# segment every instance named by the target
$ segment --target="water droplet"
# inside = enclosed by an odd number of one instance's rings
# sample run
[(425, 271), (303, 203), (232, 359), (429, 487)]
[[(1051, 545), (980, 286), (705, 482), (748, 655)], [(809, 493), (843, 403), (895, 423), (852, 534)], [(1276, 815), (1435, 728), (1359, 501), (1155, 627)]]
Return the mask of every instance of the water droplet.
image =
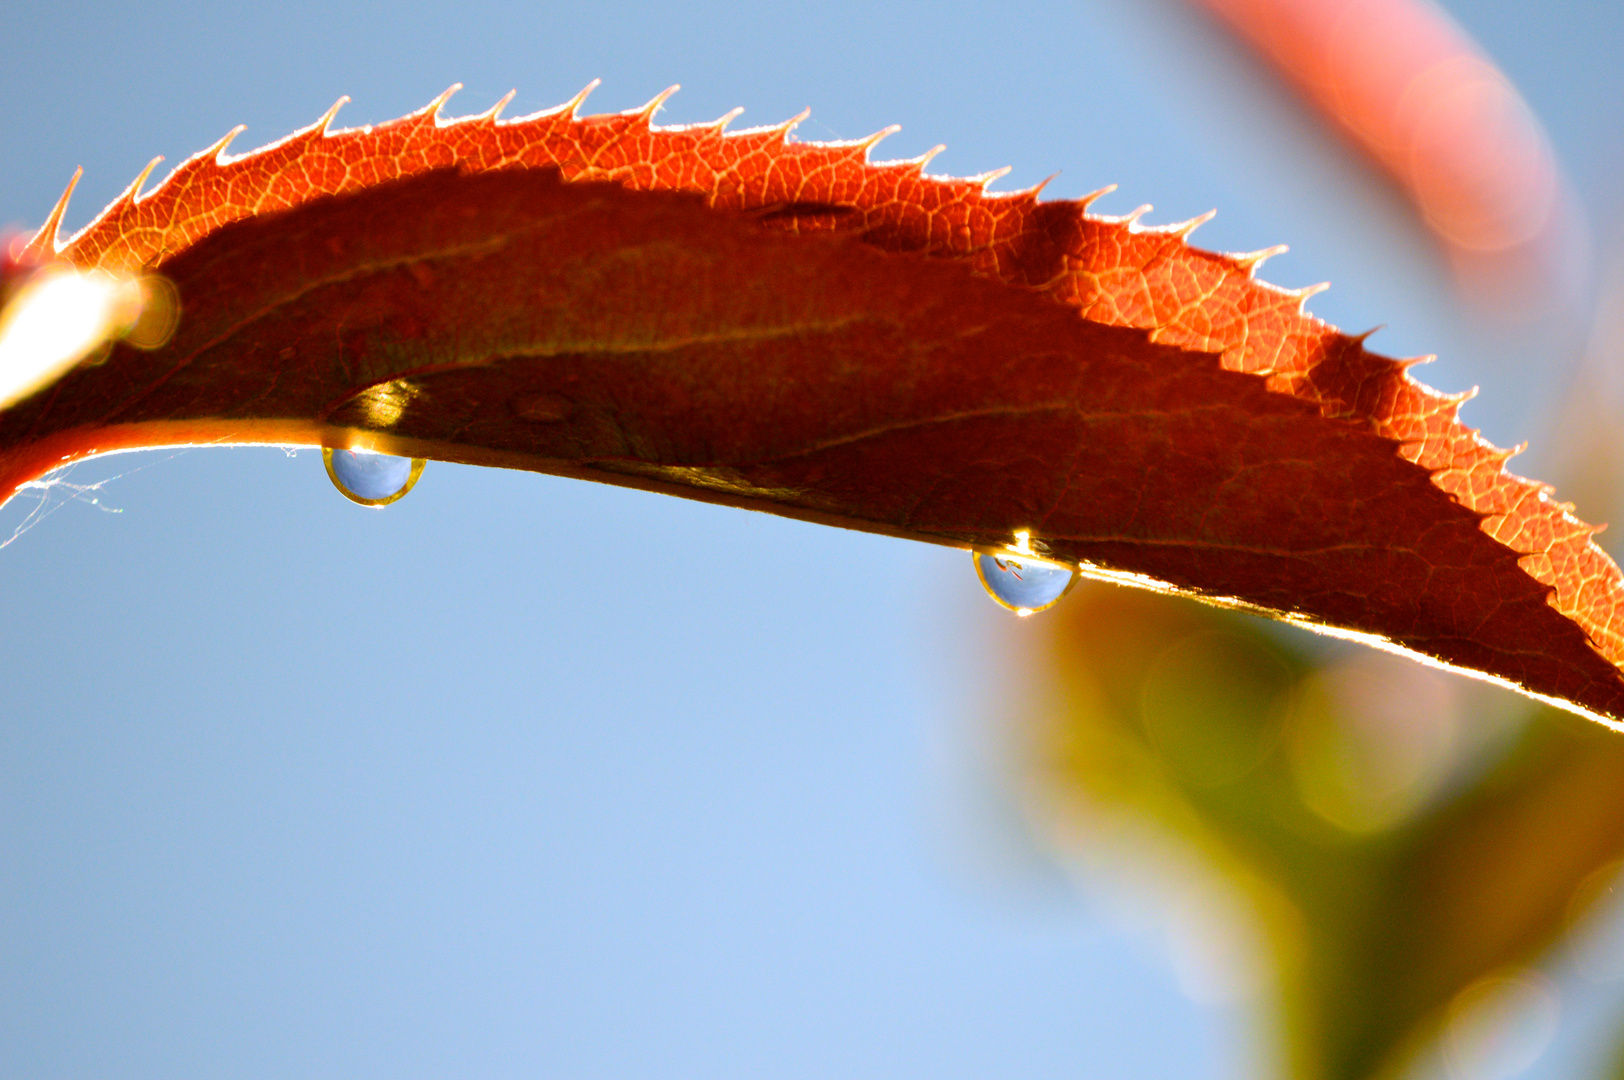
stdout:
[(1057, 603), (1077, 580), (1077, 573), (1070, 567), (1031, 556), (1006, 551), (996, 554), (972, 552), (978, 576), (989, 595), (999, 604), (1023, 617), (1048, 608)]
[(359, 450), (323, 448), (323, 459), (328, 475), (340, 493), (350, 500), (363, 506), (381, 507), (399, 500), (415, 485), (426, 464), (424, 459), (399, 457)]

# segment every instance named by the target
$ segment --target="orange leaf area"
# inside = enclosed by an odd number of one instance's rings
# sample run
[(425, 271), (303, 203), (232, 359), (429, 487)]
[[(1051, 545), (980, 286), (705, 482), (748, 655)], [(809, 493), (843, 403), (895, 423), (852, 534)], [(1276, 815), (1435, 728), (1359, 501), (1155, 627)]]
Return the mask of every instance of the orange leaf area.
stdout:
[(123, 447), (218, 441), (346, 445), (609, 480), (911, 538), (996, 549), (1027, 528), (1049, 557), (1377, 640), (1497, 679), (1598, 717), (1624, 717), (1619, 571), (1546, 487), (1504, 472), (1507, 457), (1457, 421), (1458, 402), (1413, 382), (1405, 367), (1302, 312), (1305, 296), (1254, 280), (1260, 256), (1217, 255), (1186, 246), (1193, 224), (1160, 228), (1086, 214), (1087, 202), (1039, 202), (1037, 190), (990, 194), (987, 181), (925, 175), (926, 159), (870, 164), (873, 139), (832, 144), (794, 142), (788, 124), (725, 134), (725, 123), (660, 128), (650, 121), (663, 96), (638, 111), (578, 117), (580, 100), (527, 118), (440, 118), (442, 102), (380, 127), (328, 132), (330, 119), (236, 159), (221, 144), (190, 160), (144, 197), (136, 184), (60, 249), (55, 238), (65, 199), (23, 255), (125, 273), (160, 271), (178, 287), (183, 315), (169, 344), (143, 353), (123, 345), (0, 415), (0, 484), (6, 492), (67, 459)]

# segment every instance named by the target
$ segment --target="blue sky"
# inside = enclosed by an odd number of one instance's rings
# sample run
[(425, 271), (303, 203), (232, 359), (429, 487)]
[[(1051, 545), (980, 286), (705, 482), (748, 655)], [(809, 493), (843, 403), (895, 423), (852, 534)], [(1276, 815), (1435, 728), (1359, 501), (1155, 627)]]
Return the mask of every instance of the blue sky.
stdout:
[[(349, 505), (330, 489), (316, 453), (241, 449), (123, 456), (78, 466), (68, 480), (90, 485), (0, 552), (0, 942), (0, 1074), (70, 1077), (666, 1076), (1223, 1077), (1242, 1074), (1248, 1042), (1236, 1016), (1186, 999), (1157, 940), (1129, 930), (1021, 845), (993, 798), (971, 799), (998, 771), (974, 755), (1011, 711), (999, 661), (1023, 629), (980, 595), (968, 558), (955, 552), (554, 478), (431, 464), (411, 496), (380, 513)], [(77, 228), (159, 152), (173, 164), (244, 122), (243, 150), (307, 124), (347, 93), (341, 125), (388, 120), (463, 82), (450, 112), (477, 112), (514, 87), (510, 116), (557, 104), (600, 77), (593, 110), (625, 109), (680, 81), (663, 120), (704, 121), (743, 104), (747, 124), (814, 109), (801, 138), (851, 138), (900, 122), (879, 156), (902, 158), (946, 142), (931, 169), (969, 174), (1011, 164), (1005, 188), (1059, 174), (1047, 193), (1071, 197), (1116, 182), (1105, 213), (1154, 202), (1153, 222), (1220, 209), (1198, 242), (1235, 251), (1291, 242), (1268, 276), (1286, 286), (1333, 280), (1313, 310), (1351, 330), (1386, 324), (1373, 344), (1393, 354), (1440, 353), (1427, 378), (1448, 391), (1485, 384), (1468, 417), (1502, 445), (1536, 436), (1583, 339), (1582, 318), (1522, 329), (1474, 328), (1402, 204), (1337, 143), (1169, 0), (1020, 4), (637, 5), (623, 4), (31, 4), (1, 0), (0, 222), (38, 223), (76, 165), (87, 170), (68, 223)], [(1456, 12), (1520, 85), (1544, 120), (1603, 242), (1618, 216), (1624, 123), (1624, 16), (1611, 2), (1543, 4), (1538, 22), (1509, 1)], [(22, 521), (27, 505), (0, 510), (0, 540)]]

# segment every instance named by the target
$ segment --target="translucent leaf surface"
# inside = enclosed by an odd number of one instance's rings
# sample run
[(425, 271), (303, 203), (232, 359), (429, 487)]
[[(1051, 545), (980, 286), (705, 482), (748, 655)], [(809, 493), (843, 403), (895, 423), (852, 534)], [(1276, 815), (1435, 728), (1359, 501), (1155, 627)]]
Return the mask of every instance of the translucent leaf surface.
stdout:
[(790, 125), (724, 135), (722, 123), (665, 129), (649, 123), (657, 102), (627, 114), (578, 118), (575, 105), (515, 121), (439, 119), (439, 105), (384, 126), (328, 134), (324, 122), (253, 154), (226, 159), (220, 146), (187, 162), (146, 197), (132, 189), (63, 247), (54, 241), (61, 208), (24, 255), (127, 275), (159, 272), (177, 287), (183, 316), (169, 344), (143, 352), (122, 344), (0, 415), (0, 482), (7, 491), (68, 459), (130, 446), (242, 441), (314, 444), (542, 470), (652, 488), (923, 540), (994, 550), (1028, 529), (1039, 552), (1096, 573), (1184, 591), (1389, 643), (1602, 717), (1624, 716), (1618, 570), (1546, 488), (1503, 472), (1506, 457), (1456, 420), (1457, 404), (1300, 310), (1304, 297), (1253, 280), (1259, 257), (1215, 255), (1186, 246), (1188, 226), (1159, 229), (1085, 214), (1086, 206), (924, 175), (924, 161), (869, 164), (871, 140), (827, 145), (786, 141)]

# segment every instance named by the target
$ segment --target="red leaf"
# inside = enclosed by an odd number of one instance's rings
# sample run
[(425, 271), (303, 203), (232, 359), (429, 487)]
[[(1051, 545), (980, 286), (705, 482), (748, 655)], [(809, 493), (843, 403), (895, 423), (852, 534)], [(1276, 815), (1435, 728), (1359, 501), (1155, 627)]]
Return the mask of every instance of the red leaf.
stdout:
[[(1598, 716), (1624, 717), (1618, 570), (1545, 487), (1503, 472), (1506, 457), (1456, 420), (1457, 404), (1300, 310), (1305, 297), (1252, 280), (1261, 256), (1221, 256), (1187, 247), (1189, 225), (1152, 229), (1026, 192), (987, 194), (985, 181), (927, 177), (923, 161), (868, 164), (873, 138), (845, 145), (787, 142), (791, 124), (723, 135), (723, 123), (659, 129), (649, 122), (663, 95), (641, 111), (578, 119), (578, 103), (515, 121), (438, 119), (439, 105), (380, 127), (327, 134), (327, 120), (248, 156), (222, 160), (224, 144), (188, 161), (145, 198), (133, 187), (57, 254), (75, 264), (128, 272), (157, 267), (178, 286), (185, 315), (169, 345), (144, 354), (125, 346), (0, 415), (0, 483), (6, 491), (69, 458), (122, 447), (236, 440), (351, 446), (609, 480), (900, 536), (996, 550), (1025, 528), (1051, 557), (1391, 643)], [(29, 254), (51, 257), (60, 205)]]

